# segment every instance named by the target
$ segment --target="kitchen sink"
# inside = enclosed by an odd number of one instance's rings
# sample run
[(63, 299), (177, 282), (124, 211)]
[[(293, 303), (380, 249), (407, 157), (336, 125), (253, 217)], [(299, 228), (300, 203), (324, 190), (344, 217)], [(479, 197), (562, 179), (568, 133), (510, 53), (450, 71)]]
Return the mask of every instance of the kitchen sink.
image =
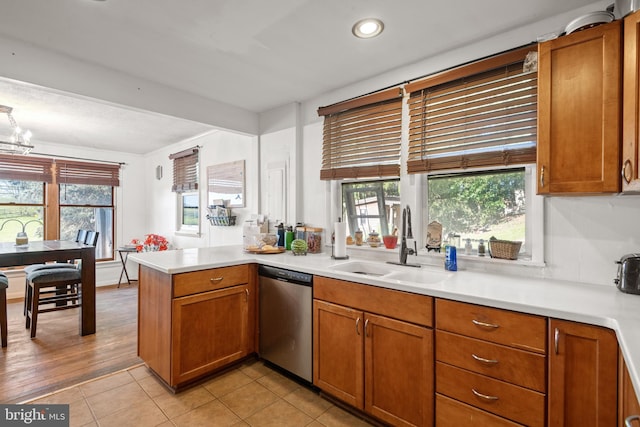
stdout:
[(379, 263), (363, 261), (351, 261), (335, 265), (329, 268), (336, 271), (338, 271), (378, 277), (385, 276), (391, 272), (390, 266)]
[(434, 268), (413, 268), (405, 266), (365, 261), (350, 261), (334, 265), (329, 268), (335, 271), (394, 280), (423, 284), (432, 284), (440, 282), (450, 277), (452, 273), (433, 269)]
[(452, 273), (448, 272), (425, 268), (418, 269), (413, 268), (409, 269), (404, 269), (401, 271), (396, 270), (388, 273), (385, 278), (402, 281), (426, 284), (434, 284), (445, 280), (450, 277), (451, 277)]

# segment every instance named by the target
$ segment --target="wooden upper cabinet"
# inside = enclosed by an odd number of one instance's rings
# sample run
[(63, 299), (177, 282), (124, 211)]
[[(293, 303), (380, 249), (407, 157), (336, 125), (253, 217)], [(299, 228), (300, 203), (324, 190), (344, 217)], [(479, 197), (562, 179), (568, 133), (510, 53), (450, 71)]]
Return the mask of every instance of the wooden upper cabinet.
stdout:
[(621, 190), (620, 162), (621, 156), (621, 112), (622, 100), (621, 21), (615, 21), (539, 44), (538, 75), (538, 141), (537, 146), (538, 194), (615, 193)]
[(624, 57), (623, 86), (624, 90), (623, 103), (623, 134), (622, 157), (622, 192), (640, 192), (640, 79), (640, 38), (640, 11), (627, 16), (624, 20)]

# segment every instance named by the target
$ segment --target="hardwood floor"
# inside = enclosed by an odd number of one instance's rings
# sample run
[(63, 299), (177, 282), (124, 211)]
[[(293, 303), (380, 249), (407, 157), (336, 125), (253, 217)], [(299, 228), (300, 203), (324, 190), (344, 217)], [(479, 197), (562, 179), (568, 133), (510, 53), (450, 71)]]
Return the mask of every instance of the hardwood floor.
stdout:
[(8, 302), (8, 346), (2, 350), (0, 357), (0, 403), (19, 403), (70, 386), (142, 363), (137, 356), (137, 305), (138, 291), (137, 284), (124, 285), (117, 289), (115, 285), (96, 288), (96, 333), (85, 337), (79, 336), (79, 311), (74, 309), (42, 314), (38, 320), (37, 338), (31, 340), (25, 325), (22, 300)]

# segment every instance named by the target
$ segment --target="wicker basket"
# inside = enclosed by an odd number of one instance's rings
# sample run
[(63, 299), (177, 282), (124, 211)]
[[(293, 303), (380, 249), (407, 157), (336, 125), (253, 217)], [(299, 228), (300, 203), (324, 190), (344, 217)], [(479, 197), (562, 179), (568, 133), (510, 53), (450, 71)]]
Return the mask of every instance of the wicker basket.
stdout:
[(489, 249), (491, 257), (494, 258), (516, 260), (518, 256), (522, 243), (523, 242), (517, 241), (512, 241), (500, 240), (494, 239), (489, 241)]

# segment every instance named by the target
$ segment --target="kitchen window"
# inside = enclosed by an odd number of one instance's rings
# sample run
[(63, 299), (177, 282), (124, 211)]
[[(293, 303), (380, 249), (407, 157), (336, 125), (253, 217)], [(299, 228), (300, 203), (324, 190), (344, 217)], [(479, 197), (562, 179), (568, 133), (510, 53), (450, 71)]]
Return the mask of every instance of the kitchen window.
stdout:
[(531, 253), (526, 234), (528, 198), (525, 167), (517, 168), (464, 173), (426, 175), (425, 180), (425, 193), (427, 222), (438, 221), (442, 226), (443, 240), (454, 234), (460, 236), (460, 246), (464, 249), (465, 243), (469, 239), (475, 254), (480, 240), (486, 242), (492, 237), (502, 240), (523, 241), (521, 252)]
[(184, 192), (178, 194), (178, 202), (179, 218), (178, 231), (185, 233), (199, 233), (199, 192)]
[(367, 236), (374, 231), (378, 232), (382, 236), (390, 234), (398, 227), (401, 209), (400, 204), (399, 179), (388, 180), (342, 183), (343, 217), (347, 224), (347, 234), (353, 236), (356, 230), (361, 230)]

